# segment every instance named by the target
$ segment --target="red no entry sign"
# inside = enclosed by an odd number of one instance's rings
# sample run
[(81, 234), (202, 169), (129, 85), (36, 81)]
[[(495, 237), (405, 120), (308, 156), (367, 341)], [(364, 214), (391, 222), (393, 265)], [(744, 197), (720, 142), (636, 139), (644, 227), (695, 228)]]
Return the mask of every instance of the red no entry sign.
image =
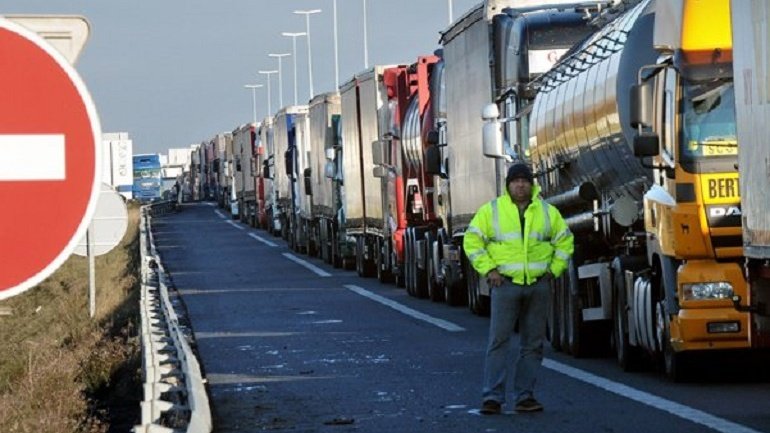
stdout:
[(93, 213), (98, 195), (100, 127), (94, 104), (82, 81), (72, 66), (40, 37), (11, 22), (0, 18), (0, 132), (0, 299), (7, 298), (33, 287), (54, 272), (70, 255), (85, 231)]

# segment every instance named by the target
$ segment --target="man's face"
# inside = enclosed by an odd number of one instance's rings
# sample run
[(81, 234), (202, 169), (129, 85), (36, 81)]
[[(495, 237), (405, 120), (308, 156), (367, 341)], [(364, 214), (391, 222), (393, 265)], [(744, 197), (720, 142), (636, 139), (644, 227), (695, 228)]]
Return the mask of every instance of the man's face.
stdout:
[(528, 180), (521, 178), (514, 178), (508, 185), (508, 191), (510, 195), (514, 201), (526, 201), (531, 199), (532, 191), (532, 184)]

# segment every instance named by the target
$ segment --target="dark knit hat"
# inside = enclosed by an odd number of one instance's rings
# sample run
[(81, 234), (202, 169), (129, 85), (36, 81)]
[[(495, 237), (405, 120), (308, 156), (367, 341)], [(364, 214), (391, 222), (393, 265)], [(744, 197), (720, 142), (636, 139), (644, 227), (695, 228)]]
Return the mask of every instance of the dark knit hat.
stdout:
[(515, 179), (526, 179), (530, 183), (534, 183), (533, 179), (533, 175), (531, 171), (527, 165), (523, 163), (516, 163), (509, 167), (506, 178), (506, 185), (513, 181)]

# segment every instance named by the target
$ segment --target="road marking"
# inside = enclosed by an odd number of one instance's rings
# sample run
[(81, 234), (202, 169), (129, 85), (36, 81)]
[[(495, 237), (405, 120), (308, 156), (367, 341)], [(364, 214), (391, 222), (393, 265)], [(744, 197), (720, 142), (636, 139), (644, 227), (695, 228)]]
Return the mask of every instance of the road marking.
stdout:
[(573, 378), (621, 396), (660, 410), (681, 418), (707, 427), (722, 433), (761, 433), (750, 428), (707, 413), (633, 388), (587, 372), (549, 359), (543, 359), (543, 366)]
[(234, 227), (240, 230), (245, 230), (245, 228), (231, 220), (226, 220), (225, 222)]
[(426, 314), (413, 309), (387, 298), (381, 296), (355, 285), (345, 285), (346, 288), (358, 294), (389, 307), (406, 315), (426, 322), (451, 332), (461, 332), (466, 330), (464, 328), (451, 322), (430, 316)]
[(288, 253), (283, 253), (283, 256), (299, 264), (312, 271), (318, 275), (322, 277), (331, 277), (331, 274), (316, 266), (292, 254)]
[(250, 233), (249, 236), (257, 240), (258, 241), (263, 243), (271, 247), (276, 247), (279, 246), (275, 243), (265, 239), (259, 236), (254, 233)]
[(227, 219), (227, 217), (219, 210), (215, 210), (215, 212), (219, 217), (223, 219)]
[(65, 145), (65, 136), (61, 134), (5, 134), (0, 136), (0, 148), (2, 152), (2, 158), (0, 158), (0, 181), (40, 181), (65, 180), (66, 170)]

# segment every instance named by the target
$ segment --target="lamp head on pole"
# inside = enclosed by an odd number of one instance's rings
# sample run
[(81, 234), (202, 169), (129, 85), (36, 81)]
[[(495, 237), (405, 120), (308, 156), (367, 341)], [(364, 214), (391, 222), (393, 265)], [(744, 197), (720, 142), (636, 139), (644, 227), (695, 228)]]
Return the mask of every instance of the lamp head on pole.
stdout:
[(314, 9), (312, 10), (296, 10), (292, 12), (295, 14), (300, 14), (309, 15), (319, 13), (323, 11), (320, 9)]

